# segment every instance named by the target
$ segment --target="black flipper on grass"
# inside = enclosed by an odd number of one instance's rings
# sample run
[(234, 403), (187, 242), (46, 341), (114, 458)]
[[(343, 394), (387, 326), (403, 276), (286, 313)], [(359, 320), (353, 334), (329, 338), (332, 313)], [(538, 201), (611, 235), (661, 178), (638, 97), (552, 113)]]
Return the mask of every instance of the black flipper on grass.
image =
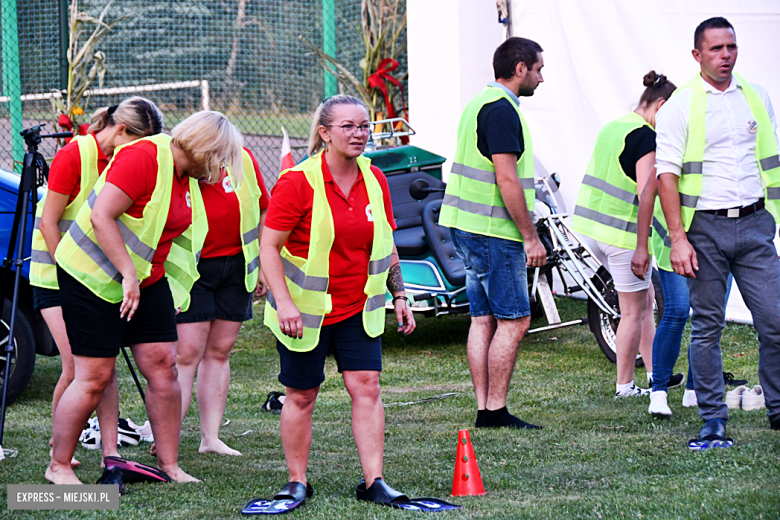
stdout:
[(392, 488), (382, 478), (377, 478), (371, 486), (367, 488), (364, 480), (362, 478), (356, 489), (356, 495), (359, 500), (371, 502), (376, 504), (404, 510), (411, 510), (425, 512), (434, 512), (461, 509), (462, 506), (450, 503), (439, 499), (431, 498), (410, 499), (404, 494)]
[(289, 482), (270, 500), (257, 498), (251, 500), (245, 504), (240, 512), (245, 515), (275, 515), (287, 513), (296, 509), (304, 504), (307, 498), (311, 498), (314, 494), (314, 490), (309, 482), (306, 487), (301, 482)]

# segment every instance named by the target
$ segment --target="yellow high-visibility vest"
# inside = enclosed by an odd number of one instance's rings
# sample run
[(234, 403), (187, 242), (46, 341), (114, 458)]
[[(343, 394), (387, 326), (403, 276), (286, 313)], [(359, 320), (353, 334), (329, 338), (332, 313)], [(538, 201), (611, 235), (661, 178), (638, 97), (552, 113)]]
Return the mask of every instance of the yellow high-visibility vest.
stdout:
[[(55, 259), (59, 266), (83, 284), (99, 297), (111, 303), (121, 302), (123, 297), (122, 276), (99, 247), (90, 219), (94, 203), (106, 182), (106, 175), (100, 177), (91, 193), (57, 248)], [(112, 162), (123, 147), (136, 145), (143, 141), (151, 141), (157, 148), (158, 180), (151, 198), (144, 208), (142, 218), (134, 218), (125, 213), (118, 218), (117, 222), (129, 255), (136, 268), (138, 280), (142, 282), (151, 274), (153, 257), (166, 223), (170, 206), (174, 172), (173, 156), (170, 148), (171, 136), (158, 134), (123, 145), (116, 150)], [(186, 232), (195, 238), (191, 242), (187, 263), (191, 272), (197, 274), (196, 263), (199, 236), (205, 238), (208, 228), (204, 205), (195, 179), (190, 179), (190, 196), (193, 210), (191, 228)], [(188, 293), (194, 280), (183, 278), (179, 283)], [(174, 294), (176, 306), (181, 306), (183, 302)], [(181, 273), (173, 272), (168, 277), (177, 277)]]
[[(680, 199), (682, 223), (685, 231), (689, 230), (702, 188), (702, 170), (705, 142), (705, 121), (707, 98), (700, 74), (696, 74), (687, 84), (678, 88), (673, 95), (685, 89), (692, 89), (688, 125), (688, 136), (683, 161), (683, 166), (678, 185)], [(772, 214), (776, 222), (780, 222), (780, 160), (777, 142), (768, 112), (760, 96), (752, 85), (739, 75), (735, 73), (750, 108), (752, 116), (757, 124), (756, 160), (765, 186), (765, 202), (767, 210)], [(667, 271), (672, 271), (670, 259), (671, 243), (665, 218), (659, 202), (657, 201), (654, 216), (651, 242), (658, 266)]]
[(442, 203), (439, 224), (445, 226), (477, 234), (523, 242), (523, 237), (506, 208), (497, 183), (494, 164), (479, 151), (477, 144), (477, 118), (482, 107), (503, 98), (508, 100), (515, 108), (520, 119), (524, 144), (524, 150), (517, 162), (517, 174), (523, 189), (529, 213), (533, 213), (535, 198), (534, 169), (532, 143), (530, 131), (515, 101), (501, 88), (488, 86), (465, 106), (458, 129), (458, 143), (451, 172)]
[(627, 136), (636, 129), (649, 125), (644, 118), (635, 112), (631, 112), (605, 125), (599, 133), (589, 165), (580, 187), (572, 221), (572, 229), (604, 243), (625, 249), (636, 249), (637, 237), (637, 223), (639, 199), (637, 192), (637, 183), (625, 174), (620, 163), (620, 156), (624, 149)]
[[(280, 329), (273, 295), (269, 291), (263, 320), (279, 341), (292, 351), (307, 352), (318, 346), (323, 317), (332, 311), (331, 297), (327, 292), (329, 281), (329, 255), (334, 239), (334, 228), (333, 217), (326, 194), (322, 171), (322, 151), (295, 167), (295, 171), (302, 171), (313, 190), (312, 220), (308, 258), (296, 257), (283, 246), (281, 253), (287, 287), (294, 303), (300, 311), (303, 324), (303, 337), (299, 339), (284, 335)], [(370, 167), (370, 159), (360, 155), (357, 161), (365, 183), (373, 216), (374, 238), (368, 266), (368, 278), (364, 290), (367, 297), (362, 314), (364, 329), (370, 337), (377, 337), (384, 331), (385, 315), (385, 287), (393, 249), (392, 229), (387, 220), (382, 189)]]
[[(80, 191), (76, 198), (67, 205), (58, 225), (61, 235), (65, 234), (79, 211), (86, 201), (101, 173), (98, 169), (98, 144), (94, 135), (87, 135), (72, 138), (77, 144), (79, 151), (81, 167), (80, 176)], [(32, 238), (32, 246), (30, 270), (30, 284), (37, 287), (46, 288), (55, 290), (59, 289), (56, 272), (56, 265), (48, 250), (43, 236), (40, 230), (40, 223), (47, 196), (45, 195), (37, 205)]]

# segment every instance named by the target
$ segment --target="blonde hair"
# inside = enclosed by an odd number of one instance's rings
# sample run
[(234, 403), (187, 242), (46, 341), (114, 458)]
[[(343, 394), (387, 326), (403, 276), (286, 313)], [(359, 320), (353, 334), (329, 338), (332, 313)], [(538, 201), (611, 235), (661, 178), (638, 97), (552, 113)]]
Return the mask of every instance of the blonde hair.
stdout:
[(319, 133), (319, 126), (330, 126), (333, 122), (333, 112), (336, 106), (343, 105), (356, 105), (361, 106), (368, 112), (366, 105), (360, 100), (352, 96), (346, 95), (338, 95), (328, 98), (319, 105), (314, 115), (310, 130), (310, 135), (308, 145), (308, 155), (312, 156), (319, 152), (325, 145)]
[(216, 183), (220, 178), (220, 168), (224, 165), (230, 169), (236, 188), (240, 185), (243, 179), (242, 159), (243, 137), (239, 130), (234, 126), (224, 114), (214, 111), (201, 111), (192, 115), (174, 127), (171, 132), (174, 144), (186, 152), (191, 161), (198, 167), (206, 171), (203, 178), (210, 183)]
[(151, 101), (142, 97), (135, 96), (124, 100), (117, 105), (96, 109), (91, 118), (91, 124), (88, 130), (89, 133), (97, 133), (105, 128), (121, 124), (125, 125), (127, 132), (132, 135), (143, 137), (160, 133), (163, 126), (163, 117), (157, 106)]

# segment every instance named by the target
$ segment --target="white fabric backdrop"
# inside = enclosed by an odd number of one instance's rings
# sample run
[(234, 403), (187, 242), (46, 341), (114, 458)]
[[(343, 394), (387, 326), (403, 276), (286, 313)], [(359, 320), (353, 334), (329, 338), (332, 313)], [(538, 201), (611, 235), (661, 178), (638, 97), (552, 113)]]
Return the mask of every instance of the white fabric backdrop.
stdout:
[[(754, 0), (749, 2), (657, 0), (653, 2), (639, 2), (632, 0), (548, 0), (542, 1), (512, 0), (512, 34), (536, 40), (544, 49), (544, 82), (533, 97), (522, 99), (522, 109), (533, 134), (534, 154), (550, 172), (558, 172), (562, 180), (562, 191), (569, 210), (573, 209), (579, 185), (586, 169), (597, 133), (603, 124), (634, 108), (643, 90), (642, 77), (651, 69), (665, 74), (677, 85), (683, 84), (699, 69), (691, 54), (694, 30), (698, 23), (712, 16), (725, 16), (735, 27), (739, 49), (736, 70), (749, 80), (765, 87), (773, 101), (776, 113), (780, 113), (780, 2), (773, 0)], [(733, 321), (750, 322), (751, 318), (735, 285), (728, 307), (727, 317)]]

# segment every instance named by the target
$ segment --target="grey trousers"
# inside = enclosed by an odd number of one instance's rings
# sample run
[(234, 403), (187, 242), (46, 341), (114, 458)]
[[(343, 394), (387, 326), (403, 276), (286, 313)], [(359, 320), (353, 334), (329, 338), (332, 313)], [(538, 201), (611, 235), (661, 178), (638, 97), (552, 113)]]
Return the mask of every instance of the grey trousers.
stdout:
[(759, 340), (759, 379), (764, 391), (768, 417), (771, 421), (780, 418), (780, 263), (773, 242), (776, 226), (773, 218), (766, 208), (744, 217), (730, 218), (696, 211), (687, 236), (697, 255), (699, 267), (695, 278), (688, 279), (690, 304), (692, 309), (691, 360), (700, 415), (704, 421), (716, 418), (728, 419), (728, 408), (723, 401), (724, 393), (720, 339), (725, 323), (724, 307), (728, 274), (732, 273), (747, 306), (751, 312)]

